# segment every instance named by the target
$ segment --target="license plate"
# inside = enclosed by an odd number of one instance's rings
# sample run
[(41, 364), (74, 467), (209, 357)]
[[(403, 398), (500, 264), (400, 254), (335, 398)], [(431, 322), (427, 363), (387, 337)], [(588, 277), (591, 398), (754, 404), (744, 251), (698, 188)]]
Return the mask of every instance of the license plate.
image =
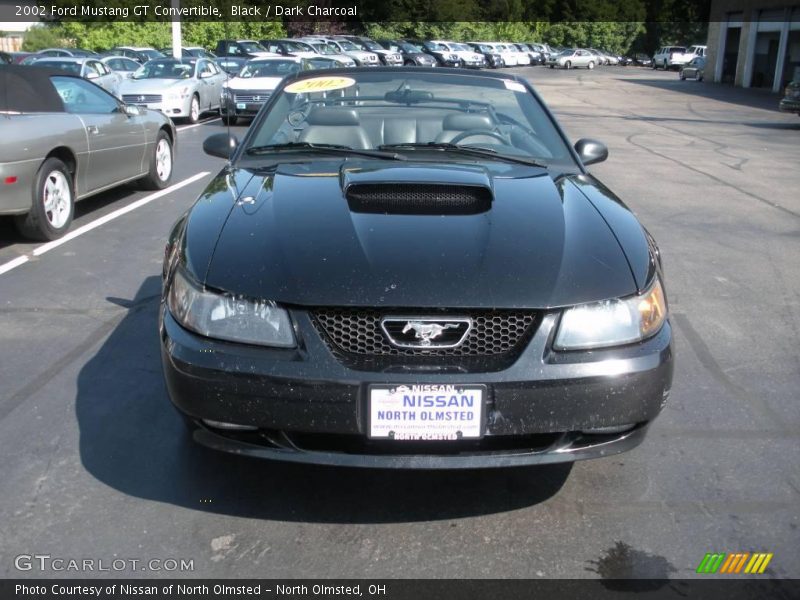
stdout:
[(237, 102), (236, 107), (239, 110), (243, 110), (246, 108), (246, 104), (244, 103), (238, 103)]
[(484, 407), (486, 396), (486, 385), (371, 385), (369, 389), (369, 438), (410, 441), (474, 439), (482, 437), (484, 430)]

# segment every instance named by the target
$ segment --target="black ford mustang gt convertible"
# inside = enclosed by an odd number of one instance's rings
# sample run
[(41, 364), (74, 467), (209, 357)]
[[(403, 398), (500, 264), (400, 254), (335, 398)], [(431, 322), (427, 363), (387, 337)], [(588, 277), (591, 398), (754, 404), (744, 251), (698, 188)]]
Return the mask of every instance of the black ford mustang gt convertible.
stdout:
[(166, 249), (160, 336), (168, 392), (199, 443), (221, 450), (283, 460), (348, 466), (433, 469), (507, 466), (577, 460), (614, 454), (636, 446), (666, 402), (672, 381), (673, 349), (660, 256), (654, 241), (622, 201), (587, 172), (585, 166), (607, 158), (603, 144), (585, 138), (572, 146), (530, 84), (512, 75), (406, 67), (309, 71), (284, 79), (240, 141), (223, 132), (204, 141), (205, 152), (230, 161), (172, 229)]

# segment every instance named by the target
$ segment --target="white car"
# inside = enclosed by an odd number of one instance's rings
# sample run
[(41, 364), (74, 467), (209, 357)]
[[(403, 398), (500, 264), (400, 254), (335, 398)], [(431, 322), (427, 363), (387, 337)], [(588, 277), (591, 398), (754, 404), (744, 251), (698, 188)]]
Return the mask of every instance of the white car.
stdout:
[(196, 124), (203, 112), (218, 111), (223, 83), (227, 80), (227, 76), (214, 61), (203, 59), (185, 59), (161, 58), (147, 62), (129, 78), (120, 83), (120, 96), (125, 103), (142, 106), (160, 111), (173, 119), (184, 118)]
[(505, 44), (510, 50), (516, 54), (516, 64), (519, 66), (527, 66), (531, 64), (531, 59), (529, 53), (523, 50), (515, 44), (506, 42)]
[(484, 57), (470, 48), (466, 44), (462, 44), (450, 41), (434, 40), (430, 40), (431, 43), (444, 47), (445, 50), (457, 55), (464, 67), (476, 68), (485, 67), (486, 62)]
[(498, 49), (505, 62), (506, 66), (519, 66), (519, 52), (514, 48), (509, 45), (505, 44), (496, 44)]
[(300, 71), (302, 67), (303, 57), (278, 56), (280, 57), (257, 58), (249, 60), (238, 74), (224, 83), (220, 101), (220, 115), (224, 124), (234, 126), (239, 118), (253, 118), (270, 97), (275, 89), (284, 77)]
[(672, 68), (679, 68), (689, 62), (695, 56), (687, 54), (687, 49), (682, 46), (663, 46), (657, 51), (653, 57), (653, 63), (652, 68), (656, 69), (660, 67), (666, 70)]
[(492, 51), (492, 52), (501, 56), (503, 60), (504, 66), (508, 67), (517, 65), (517, 53), (512, 51), (503, 44), (495, 42), (476, 42), (483, 46), (488, 46)]

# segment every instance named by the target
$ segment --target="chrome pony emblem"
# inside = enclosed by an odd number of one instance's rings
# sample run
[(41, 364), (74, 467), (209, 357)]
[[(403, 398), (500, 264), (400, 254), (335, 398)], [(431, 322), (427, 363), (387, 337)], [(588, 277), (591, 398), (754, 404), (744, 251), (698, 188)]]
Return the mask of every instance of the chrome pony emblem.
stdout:
[(381, 321), (381, 328), (390, 342), (397, 347), (404, 348), (419, 348), (423, 349), (454, 348), (463, 343), (472, 327), (472, 320), (467, 317), (447, 317), (443, 318), (425, 317), (384, 317)]
[(417, 321), (408, 321), (401, 332), (405, 334), (412, 330), (415, 332), (415, 339), (421, 340), (420, 345), (425, 346), (430, 346), (433, 340), (441, 336), (445, 329), (458, 328), (459, 324), (449, 323), (442, 325), (438, 323), (424, 323)]

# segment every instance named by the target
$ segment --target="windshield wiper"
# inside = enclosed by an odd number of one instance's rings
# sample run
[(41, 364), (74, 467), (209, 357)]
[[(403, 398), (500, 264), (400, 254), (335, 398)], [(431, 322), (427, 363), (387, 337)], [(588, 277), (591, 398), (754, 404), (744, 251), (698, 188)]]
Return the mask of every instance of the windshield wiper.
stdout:
[(289, 143), (255, 146), (247, 149), (245, 153), (249, 155), (261, 155), (284, 151), (307, 151), (362, 156), (390, 160), (407, 160), (407, 157), (396, 153), (377, 150), (368, 150), (356, 149), (343, 145), (319, 143), (301, 142), (287, 142)]
[(385, 144), (378, 147), (379, 150), (405, 150), (428, 149), (455, 152), (466, 155), (500, 160), (538, 167), (547, 168), (547, 165), (538, 161), (528, 158), (500, 153), (493, 149), (461, 145), (443, 142), (429, 142), (427, 143), (411, 143)]

